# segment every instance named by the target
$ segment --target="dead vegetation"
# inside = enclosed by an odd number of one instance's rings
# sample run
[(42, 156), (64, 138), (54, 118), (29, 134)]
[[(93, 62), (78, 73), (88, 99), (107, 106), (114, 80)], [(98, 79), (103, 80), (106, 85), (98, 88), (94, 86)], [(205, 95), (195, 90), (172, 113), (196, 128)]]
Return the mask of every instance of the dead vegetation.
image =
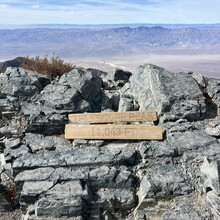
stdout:
[(11, 206), (13, 209), (17, 208), (19, 203), (18, 202), (18, 195), (16, 189), (16, 185), (14, 179), (3, 173), (1, 174), (1, 178), (5, 186), (5, 193), (6, 199), (10, 202)]
[(25, 58), (22, 65), (21, 66), (23, 69), (35, 71), (48, 76), (54, 77), (58, 76), (62, 76), (63, 74), (72, 70), (75, 66), (70, 62), (66, 62), (58, 56), (54, 55), (52, 57), (48, 57), (46, 54), (44, 57), (37, 56), (33, 57), (25, 57)]

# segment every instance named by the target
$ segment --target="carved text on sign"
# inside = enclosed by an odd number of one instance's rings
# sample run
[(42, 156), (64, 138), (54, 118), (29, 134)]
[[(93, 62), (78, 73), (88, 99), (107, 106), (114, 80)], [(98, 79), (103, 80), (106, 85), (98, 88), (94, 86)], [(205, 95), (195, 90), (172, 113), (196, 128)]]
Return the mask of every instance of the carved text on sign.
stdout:
[(124, 122), (149, 121), (155, 121), (157, 120), (157, 116), (156, 111), (152, 110), (140, 111), (120, 112), (109, 112), (95, 113), (75, 114), (70, 114), (69, 116), (69, 120), (73, 122), (79, 122), (98, 123), (104, 123), (115, 122), (119, 122), (126, 121)]
[(65, 130), (65, 138), (68, 139), (130, 139), (151, 140), (161, 140), (162, 138), (162, 128), (159, 126), (134, 125), (109, 125), (111, 124), (105, 125), (81, 125), (67, 124)]

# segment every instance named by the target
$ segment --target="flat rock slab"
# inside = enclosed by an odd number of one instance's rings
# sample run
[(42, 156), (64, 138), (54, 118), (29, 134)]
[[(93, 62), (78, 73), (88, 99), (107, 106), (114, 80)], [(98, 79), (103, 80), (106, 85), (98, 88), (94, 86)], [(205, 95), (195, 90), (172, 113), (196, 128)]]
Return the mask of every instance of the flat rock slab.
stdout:
[(55, 217), (70, 216), (70, 217), (74, 216), (78, 216), (82, 214), (83, 212), (83, 200), (79, 197), (75, 197), (73, 198), (69, 198), (63, 199), (65, 200), (43, 198), (38, 201), (35, 210), (36, 216), (42, 216)]
[(110, 164), (114, 165), (115, 164), (126, 165), (130, 164), (131, 165), (135, 165), (139, 158), (136, 150), (132, 149), (126, 149), (126, 148), (115, 151), (115, 150), (109, 151), (111, 150), (102, 151), (96, 147), (83, 147), (85, 148), (80, 148), (69, 151), (61, 152), (53, 152), (55, 151), (44, 152), (36, 154), (32, 154), (28, 153), (23, 155), (14, 161), (13, 165), (14, 171), (21, 171), (27, 169), (31, 169), (43, 167), (59, 167), (84, 166), (99, 165)]
[(85, 182), (89, 182), (90, 186), (94, 188), (104, 187), (121, 188), (130, 188), (134, 187), (135, 183), (135, 178), (132, 174), (128, 167), (123, 166), (111, 167), (105, 165), (97, 167), (83, 167), (63, 168), (61, 167), (56, 169), (51, 167), (39, 168), (31, 170), (26, 170), (20, 173), (16, 176), (15, 180), (17, 187), (17, 191), (25, 182), (29, 182), (38, 181), (49, 181), (53, 182), (62, 181), (66, 181), (81, 180)]

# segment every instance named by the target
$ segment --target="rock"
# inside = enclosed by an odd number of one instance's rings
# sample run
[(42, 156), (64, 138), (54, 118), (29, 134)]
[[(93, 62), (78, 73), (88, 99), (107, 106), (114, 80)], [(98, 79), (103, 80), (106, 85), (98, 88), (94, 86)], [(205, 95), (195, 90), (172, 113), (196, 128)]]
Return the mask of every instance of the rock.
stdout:
[(27, 145), (21, 145), (21, 146), (15, 149), (7, 148), (6, 148), (4, 152), (5, 158), (6, 161), (10, 161), (20, 157), (21, 156), (28, 153), (29, 151), (29, 149), (25, 146)]
[(201, 88), (205, 88), (206, 87), (206, 83), (204, 77), (200, 74), (196, 73), (192, 72), (194, 73), (189, 73), (193, 75), (192, 76)]
[(81, 112), (90, 110), (88, 101), (83, 100), (79, 92), (73, 87), (72, 89), (68, 84), (66, 85), (60, 84), (54, 85), (50, 84), (42, 91), (40, 99), (46, 106), (55, 110), (70, 110), (73, 112)]
[(151, 165), (151, 168), (146, 170), (146, 172), (147, 176), (143, 178), (141, 183), (140, 186), (140, 190), (144, 192), (146, 198), (151, 198), (153, 194), (155, 198), (160, 197), (160, 198), (165, 197), (181, 195), (188, 194), (192, 191), (188, 182), (187, 181), (177, 168), (171, 164), (164, 164), (156, 163)]
[(205, 158), (203, 163), (201, 166), (200, 170), (201, 174), (200, 179), (200, 184), (203, 190), (203, 193), (206, 193), (213, 190), (217, 195), (220, 195), (220, 161), (217, 161), (209, 162), (207, 158)]
[(174, 198), (170, 199), (168, 198), (164, 200), (156, 200), (152, 198), (147, 200), (145, 200), (145, 204), (140, 210), (136, 210), (135, 213), (135, 220), (145, 220), (146, 218), (153, 219), (160, 219), (173, 220), (180, 219), (182, 220), (187, 218), (190, 219), (194, 219), (198, 220), (205, 219), (212, 219), (212, 216), (209, 210), (205, 206), (197, 207), (198, 199), (196, 195), (189, 195), (187, 196), (178, 196)]
[(219, 143), (212, 143), (205, 146), (201, 147), (192, 151), (185, 151), (182, 158), (184, 161), (184, 163), (186, 163), (190, 161), (195, 161), (193, 162), (199, 163), (200, 166), (204, 160), (205, 157), (209, 157), (212, 160), (218, 160), (219, 157), (220, 145)]
[(89, 176), (88, 181), (92, 187), (99, 188), (97, 187), (123, 188), (125, 189), (134, 187), (135, 185), (135, 178), (132, 174), (130, 170), (125, 166), (122, 166), (117, 169), (118, 168), (112, 167), (110, 170), (110, 168), (106, 166), (102, 166), (92, 170), (89, 172)]
[(16, 138), (18, 139), (6, 139), (5, 143), (5, 147), (8, 148), (15, 149), (19, 147), (21, 143), (20, 138)]
[(140, 66), (135, 73), (131, 76), (130, 81), (130, 86), (131, 92), (140, 105), (140, 110), (149, 109), (155, 109), (159, 112), (157, 113), (164, 118), (164, 120), (174, 120), (181, 118), (185, 118), (189, 120), (197, 120), (203, 117), (203, 115), (206, 111), (205, 99), (198, 85), (195, 81), (191, 76), (184, 73), (179, 73), (177, 74), (169, 72), (159, 67), (149, 64), (145, 64), (144, 66)]
[(211, 191), (207, 193), (206, 200), (209, 205), (214, 216), (214, 220), (218, 220), (220, 216), (220, 197), (219, 197), (213, 192)]
[[(0, 167), (1, 167), (6, 164), (5, 158), (3, 153), (1, 153), (0, 156)], [(1, 173), (1, 169), (0, 171)]]
[(68, 168), (57, 168), (55, 169), (51, 167), (39, 168), (31, 170), (26, 170), (20, 173), (16, 176), (15, 181), (17, 186), (17, 190), (21, 190), (22, 185), (27, 181), (50, 181), (54, 182), (63, 181), (82, 180), (87, 183), (93, 188), (96, 189), (102, 187), (129, 188), (135, 187), (136, 183), (135, 182), (135, 178), (131, 171), (125, 166), (117, 167), (109, 167), (106, 165), (94, 168), (92, 167)]
[(147, 207), (148, 204), (152, 202), (155, 203), (155, 200), (153, 199), (149, 199), (147, 198), (151, 193), (151, 197), (152, 196), (155, 194), (153, 193), (155, 189), (153, 184), (150, 181), (150, 180), (146, 174), (142, 179), (140, 183), (140, 187), (137, 193), (138, 199), (138, 204), (136, 208), (136, 211), (140, 209), (144, 209), (142, 208)]
[(119, 206), (121, 210), (123, 210), (130, 209), (134, 207), (136, 200), (135, 196), (133, 191), (122, 189), (101, 189), (96, 193), (97, 199), (95, 203), (97, 206), (107, 210), (113, 210), (118, 209)]
[(107, 91), (109, 90), (105, 91), (104, 95), (101, 102), (102, 103), (101, 106), (102, 104), (101, 110), (103, 111), (107, 109), (110, 109), (114, 111), (118, 111), (119, 105), (120, 95), (118, 91), (113, 90)]
[(24, 183), (20, 197), (20, 205), (22, 210), (25, 211), (28, 207), (28, 206), (33, 204), (37, 201), (41, 194), (45, 193), (48, 190), (55, 185), (53, 184), (55, 183), (48, 181), (39, 181), (41, 182), (35, 181), (26, 182)]
[(206, 125), (205, 131), (208, 132), (206, 133), (212, 136), (216, 136), (216, 137), (220, 136), (220, 118), (216, 118), (212, 120)]
[(207, 90), (208, 95), (209, 95), (213, 102), (217, 107), (218, 114), (220, 114), (220, 80), (214, 79), (208, 79)]
[(37, 196), (41, 196), (39, 195), (46, 192), (55, 185), (53, 184), (55, 183), (48, 181), (43, 181), (37, 182), (39, 181), (34, 181), (32, 182), (26, 182), (24, 183), (21, 195), (21, 200), (26, 201), (33, 203), (34, 203), (34, 200), (37, 199)]
[(3, 97), (9, 96), (18, 98), (12, 101), (12, 104), (17, 101), (25, 101), (29, 98), (39, 93), (43, 90), (44, 87), (50, 83), (50, 82), (49, 78), (41, 74), (32, 71), (28, 71), (20, 68), (16, 68), (8, 67), (6, 71), (0, 75), (0, 79), (1, 83), (0, 86), (1, 96), (5, 96)]
[(177, 211), (175, 212), (169, 212), (164, 214), (162, 220), (177, 220), (175, 219), (182, 220), (190, 219), (197, 220), (201, 220), (201, 218), (196, 211), (185, 212)]
[(52, 199), (44, 198), (41, 199), (37, 202), (35, 211), (36, 215), (37, 216), (50, 217), (56, 217), (60, 219), (60, 217), (64, 216), (69, 217), (78, 216), (84, 213), (84, 205), (83, 200), (79, 197), (75, 197), (71, 198), (66, 198), (65, 200), (61, 200), (57, 199), (57, 200)]
[[(58, 84), (62, 85), (66, 85), (70, 90), (66, 89), (68, 90), (65, 93), (65, 99), (66, 97), (66, 93), (71, 92), (71, 89), (77, 91), (78, 94), (80, 94), (81, 98), (90, 104), (92, 111), (94, 107), (97, 108), (94, 104), (94, 100), (96, 100), (99, 95), (101, 95), (101, 78), (84, 69), (73, 69), (72, 71), (68, 73), (63, 75), (58, 82)], [(55, 98), (56, 102), (57, 102), (58, 98)], [(62, 97), (61, 100), (59, 101), (62, 101)]]
[(53, 173), (54, 173), (55, 169), (51, 167), (47, 167), (45, 168), (41, 168), (30, 170), (26, 170), (23, 172), (17, 175), (15, 179), (17, 186), (21, 185), (21, 183), (24, 184), (22, 183), (29, 181), (27, 182), (42, 181), (47, 181), (56, 182), (56, 181), (52, 179), (52, 181), (50, 178)]
[(150, 143), (143, 142), (140, 146), (142, 152), (141, 154), (143, 159), (145, 159), (153, 157), (153, 158), (160, 157), (172, 157), (176, 156), (177, 153), (175, 148), (171, 146), (168, 142), (151, 141)]
[(103, 140), (88, 140), (74, 139), (73, 141), (73, 145), (74, 149), (76, 147), (81, 147), (86, 146), (84, 147), (91, 146), (100, 147), (105, 144), (105, 141)]
[(114, 81), (118, 81), (118, 86), (122, 86), (129, 81), (129, 79), (132, 74), (131, 72), (120, 69), (116, 69), (114, 75)]
[[(147, 65), (142, 66), (133, 74), (127, 73), (117, 69), (115, 73), (107, 73), (92, 69), (76, 68), (60, 77), (51, 80), (41, 74), (17, 68), (10, 68), (4, 73), (0, 74), (0, 203), (0, 211), (8, 210), (18, 199), (23, 215), (23, 219), (30, 220), (48, 220), (111, 219), (139, 220), (152, 219), (219, 219), (219, 177), (220, 143), (218, 131), (218, 120), (216, 106), (218, 102), (218, 85), (220, 81), (205, 79), (199, 74), (171, 73), (157, 66)], [(68, 123), (68, 114), (78, 112), (123, 111), (138, 110), (153, 109), (158, 111), (158, 121), (146, 124), (151, 125), (160, 125), (164, 131), (163, 141), (120, 140), (65, 140), (63, 136), (65, 123)], [(4, 196), (9, 192), (9, 197)], [(213, 112), (209, 112), (211, 107)]]
[(170, 145), (175, 146), (178, 151), (178, 154), (181, 155), (185, 152), (188, 151), (194, 151), (198, 149), (199, 148), (206, 148), (207, 146), (217, 142), (216, 138), (209, 136), (206, 132), (197, 130), (193, 130), (195, 131), (177, 132), (172, 135), (173, 136), (168, 137), (168, 141)]
[(133, 111), (134, 109), (134, 104), (132, 99), (130, 98), (125, 98), (121, 97), (119, 103), (118, 111), (120, 112)]
[(63, 152), (56, 152), (50, 151), (36, 154), (32, 154), (28, 153), (23, 155), (14, 161), (13, 166), (14, 170), (22, 170), (28, 168), (32, 168), (49, 167), (54, 166), (52, 167), (63, 166), (61, 167), (68, 166), (68, 167), (75, 166), (89, 166), (97, 164), (99, 165), (104, 164), (108, 164), (131, 165), (135, 165), (139, 159), (135, 150), (131, 150), (127, 151), (126, 149), (122, 150), (118, 150), (116, 155), (114, 150), (104, 152), (95, 147), (86, 147), (81, 149), (81, 148)]
[(157, 216), (158, 219), (162, 219), (163, 213), (170, 210), (173, 205), (172, 202), (176, 198), (180, 198), (180, 201), (184, 200), (193, 190), (190, 185), (184, 177), (185, 176), (179, 172), (181, 171), (174, 166), (175, 165), (169, 164), (161, 164), (155, 163), (150, 165), (147, 169), (143, 170), (140, 179), (142, 176), (139, 189), (137, 193), (138, 199), (138, 204), (135, 209), (134, 213), (135, 219), (139, 220), (145, 219), (145, 217), (153, 218)]
[(26, 145), (30, 148), (32, 152), (41, 151), (45, 151), (45, 150), (49, 151), (53, 151), (55, 150), (59, 152), (60, 151), (66, 150), (67, 151), (72, 149), (72, 147), (71, 143), (67, 140), (63, 138), (59, 137), (51, 136), (44, 136), (40, 134), (28, 133), (26, 133), (25, 137)]
[(60, 184), (56, 184), (44, 193), (44, 195), (46, 198), (60, 200), (73, 197), (77, 197), (79, 196), (85, 199), (88, 198), (88, 191), (86, 188), (86, 186), (84, 186), (84, 190), (79, 180), (76, 181), (72, 181), (66, 182)]
[(104, 95), (101, 89), (102, 83), (100, 77), (97, 76), (86, 70), (82, 68), (76, 68), (71, 71), (61, 76), (58, 80), (53, 82), (46, 86), (36, 98), (24, 103), (22, 106), (21, 110), (24, 115), (30, 119), (26, 131), (33, 133), (40, 133), (46, 135), (60, 134), (63, 133), (65, 123), (67, 122), (67, 114), (75, 112), (96, 111), (101, 111), (101, 101)]

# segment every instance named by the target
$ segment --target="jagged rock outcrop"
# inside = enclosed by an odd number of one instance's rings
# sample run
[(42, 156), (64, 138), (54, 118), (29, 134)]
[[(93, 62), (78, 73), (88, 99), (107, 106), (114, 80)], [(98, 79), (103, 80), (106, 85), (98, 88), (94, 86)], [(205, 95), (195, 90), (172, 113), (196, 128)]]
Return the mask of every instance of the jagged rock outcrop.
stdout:
[[(0, 74), (0, 175), (0, 212), (7, 212), (19, 206), (23, 220), (71, 219), (78, 220), (82, 219), (95, 220), (109, 219), (114, 220), (151, 220), (156, 219), (169, 220), (173, 219), (216, 220), (220, 218), (220, 165), (220, 133), (218, 105), (220, 80), (204, 79), (201, 75), (192, 73), (172, 73), (151, 64), (147, 64), (139, 67), (135, 73), (119, 70), (112, 74), (93, 69), (75, 68), (70, 72), (54, 79), (50, 79), (42, 74), (17, 68), (8, 68), (5, 72)], [(67, 122), (67, 114), (77, 112), (126, 111), (144, 109), (156, 109), (158, 113), (158, 119), (156, 123), (162, 126), (164, 131), (164, 139), (160, 141), (141, 141), (67, 140), (63, 138), (64, 126)]]
[(192, 121), (193, 120), (201, 119), (206, 111), (205, 99), (198, 85), (191, 75), (183, 73), (173, 73), (166, 71), (166, 70), (156, 66), (147, 64), (138, 68), (136, 72), (132, 75), (130, 85), (131, 94), (133, 94), (135, 99), (137, 100), (140, 106), (140, 109), (156, 109), (161, 117), (165, 120), (175, 120), (181, 118), (185, 118)]

